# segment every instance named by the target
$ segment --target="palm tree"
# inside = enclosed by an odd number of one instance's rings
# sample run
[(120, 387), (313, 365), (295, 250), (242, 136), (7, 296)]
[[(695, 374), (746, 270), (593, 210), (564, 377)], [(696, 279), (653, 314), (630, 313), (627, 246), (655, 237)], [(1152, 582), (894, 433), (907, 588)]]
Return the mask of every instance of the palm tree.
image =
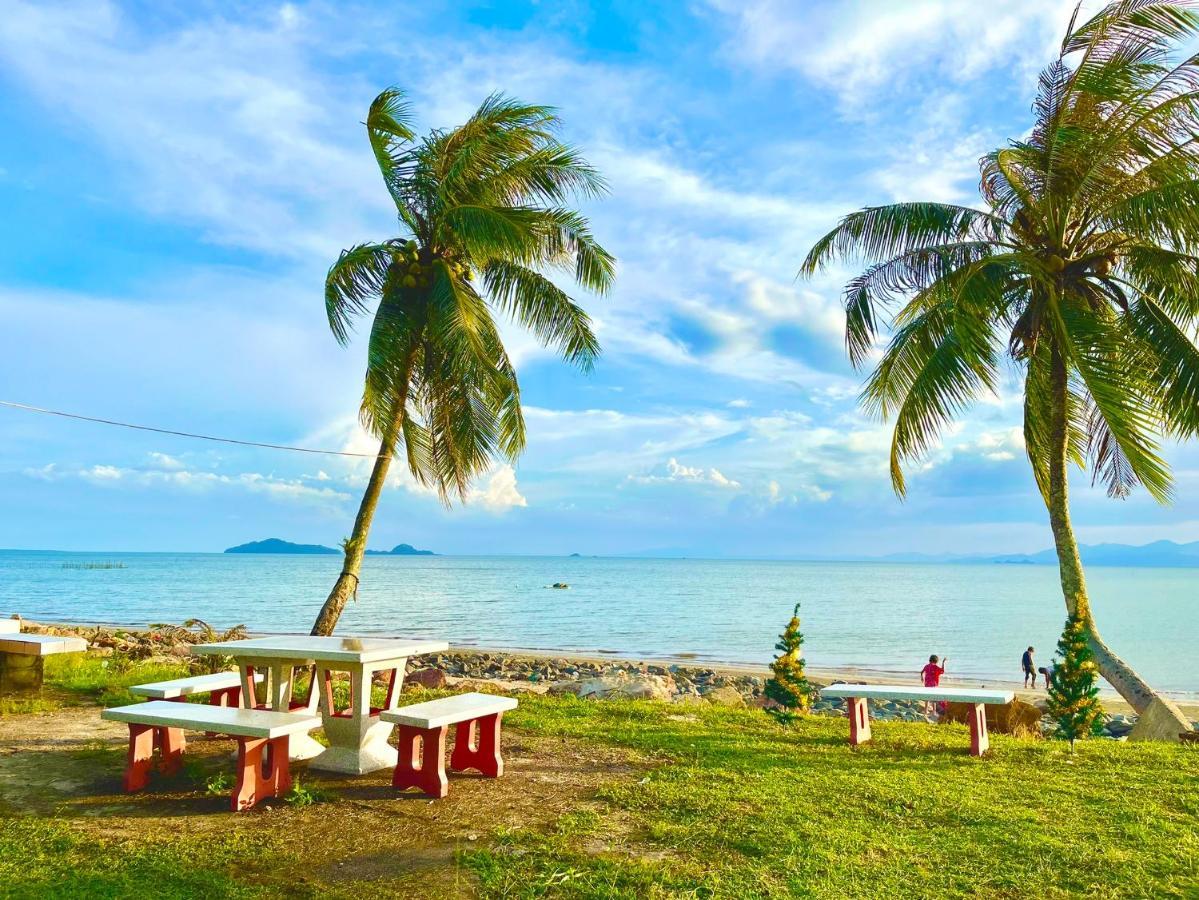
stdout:
[(1112, 497), (1125, 497), (1138, 483), (1160, 502), (1169, 501), (1172, 475), (1159, 450), (1162, 437), (1185, 438), (1199, 433), (1199, 350), (1194, 343), (1199, 307), (1199, 56), (1176, 57), (1176, 47), (1199, 32), (1199, 16), (1180, 0), (1128, 0), (1112, 4), (1077, 29), (1077, 9), (1058, 57), (1040, 76), (1033, 131), (981, 160), (982, 209), (935, 203), (903, 203), (865, 209), (847, 216), (810, 250), (800, 274), (809, 276), (838, 257), (867, 266), (845, 289), (847, 351), (857, 368), (874, 359), (880, 328), (889, 327), (889, 339), (862, 393), (863, 406), (882, 419), (894, 418), (890, 473), (897, 494), (905, 495), (903, 463), (922, 457), (937, 441), (942, 429), (981, 393), (995, 389), (1004, 357), (1024, 374), (1024, 437), (1035, 478), (1049, 512), (1067, 610), (1086, 619), (1100, 672), (1139, 713), (1155, 704), (1186, 729), (1186, 719), (1109, 648), (1096, 631), (1069, 511), (1067, 463), (1090, 467)]
[(369, 531), (394, 455), (402, 445), (408, 467), (418, 482), (435, 487), (444, 501), (466, 495), (471, 479), (492, 466), (497, 458), (514, 460), (524, 447), (525, 435), (517, 376), (497, 328), (495, 313), (507, 314), (579, 368), (589, 371), (600, 350), (587, 313), (545, 273), (564, 270), (585, 288), (604, 293), (612, 283), (615, 261), (593, 238), (586, 218), (567, 205), (573, 196), (598, 196), (606, 190), (602, 178), (576, 151), (556, 138), (560, 122), (552, 108), (524, 104), (492, 94), (464, 124), (450, 131), (435, 130), (417, 141), (403, 93), (389, 88), (372, 101), (366, 123), (370, 145), (398, 214), (401, 235), (381, 242), (358, 245), (342, 252), (326, 278), (326, 310), (334, 337), (345, 345), (354, 319), (372, 313), (361, 421), (381, 442), (350, 537), (344, 542), (345, 564), (313, 626), (312, 634), (331, 634), (348, 599), (355, 595)]

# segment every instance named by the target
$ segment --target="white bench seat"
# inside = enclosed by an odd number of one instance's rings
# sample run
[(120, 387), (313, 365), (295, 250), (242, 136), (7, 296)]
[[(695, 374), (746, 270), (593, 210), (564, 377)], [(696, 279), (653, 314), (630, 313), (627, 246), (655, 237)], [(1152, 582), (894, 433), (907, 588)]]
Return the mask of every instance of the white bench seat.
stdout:
[[(169, 700), (197, 694), (236, 690), (240, 692), (241, 685), (240, 674), (236, 670), (193, 676), (133, 686), (128, 689), (132, 694), (153, 699)], [(265, 679), (263, 673), (254, 673), (254, 680), (259, 683)]]
[(169, 701), (154, 700), (146, 702), (102, 710), (102, 719), (127, 723), (191, 730), (204, 730), (233, 736), (257, 738), (268, 740), (297, 733), (306, 733), (321, 726), (321, 717), (301, 713), (177, 703)]
[(406, 706), (380, 713), (380, 719), (399, 725), (409, 726), (423, 730), (438, 728), (508, 711), (518, 707), (517, 699), (482, 693), (467, 693)]
[(1012, 691), (965, 688), (922, 687), (903, 685), (875, 684), (836, 684), (820, 689), (821, 696), (828, 698), (864, 697), (870, 699), (934, 701), (993, 704), (1011, 703), (1015, 695)]
[(965, 688), (950, 688), (884, 684), (834, 684), (820, 689), (821, 698), (843, 698), (847, 700), (851, 746), (857, 746), (871, 739), (869, 700), (909, 700), (929, 702), (958, 702), (972, 705), (970, 717), (971, 741), (971, 756), (983, 756), (989, 748), (985, 706), (991, 704), (1004, 704), (1012, 702), (1014, 695), (1012, 691)]
[(291, 786), (288, 745), (291, 735), (305, 734), (321, 726), (321, 717), (309, 714), (184, 703), (169, 700), (152, 700), (147, 702), (102, 710), (101, 719), (125, 723), (129, 728), (129, 749), (124, 785), (127, 792), (138, 791), (147, 785), (156, 749), (159, 754), (159, 770), (172, 775), (182, 767), (182, 755), (185, 749), (184, 730), (198, 730), (232, 736), (239, 742), (237, 780), (232, 797), (232, 808), (236, 811), (250, 808), (261, 800), (285, 793)]
[(6, 634), (19, 633), (21, 629), (21, 620), (10, 618), (8, 619), (0, 619), (0, 634)]
[(380, 720), (398, 725), (398, 758), (393, 778), (393, 787), (399, 789), (418, 788), (427, 796), (442, 798), (449, 794), (444, 756), (447, 728), (456, 725), (454, 746), (450, 760), (451, 771), (475, 769), (487, 777), (499, 777), (504, 770), (500, 750), (501, 720), (504, 712), (515, 709), (519, 703), (515, 698), (472, 692), (380, 712)]

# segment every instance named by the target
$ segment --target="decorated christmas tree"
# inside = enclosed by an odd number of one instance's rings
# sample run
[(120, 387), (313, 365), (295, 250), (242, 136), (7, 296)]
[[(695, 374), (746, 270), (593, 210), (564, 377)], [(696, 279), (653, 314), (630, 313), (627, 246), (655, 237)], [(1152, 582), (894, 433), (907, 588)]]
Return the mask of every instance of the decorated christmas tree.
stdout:
[(802, 713), (807, 711), (810, 705), (812, 689), (804, 673), (805, 661), (802, 656), (803, 635), (800, 631), (799, 606), (797, 602), (792, 617), (775, 647), (780, 652), (771, 664), (772, 677), (765, 685), (765, 696), (775, 704), (766, 710), (784, 725), (790, 724)]
[(1072, 615), (1067, 620), (1057, 646), (1057, 654), (1049, 681), (1048, 698), (1048, 712), (1057, 721), (1057, 735), (1069, 740), (1072, 751), (1077, 739), (1099, 733), (1103, 727), (1103, 711), (1099, 701), (1098, 668), (1088, 643), (1089, 631), (1087, 621), (1078, 615)]

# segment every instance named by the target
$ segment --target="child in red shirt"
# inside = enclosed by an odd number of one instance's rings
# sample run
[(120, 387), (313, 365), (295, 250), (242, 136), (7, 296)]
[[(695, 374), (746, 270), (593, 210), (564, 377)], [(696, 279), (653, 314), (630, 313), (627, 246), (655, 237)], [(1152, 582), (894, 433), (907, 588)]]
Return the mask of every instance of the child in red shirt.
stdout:
[[(945, 667), (941, 664), (938, 656), (934, 654), (929, 657), (929, 662), (921, 671), (922, 684), (926, 687), (938, 687), (942, 676), (945, 672)], [(925, 716), (933, 716), (934, 702), (929, 700), (925, 705)], [(934, 707), (938, 713), (944, 712), (945, 702), (937, 702)], [(943, 661), (947, 663), (947, 658)]]

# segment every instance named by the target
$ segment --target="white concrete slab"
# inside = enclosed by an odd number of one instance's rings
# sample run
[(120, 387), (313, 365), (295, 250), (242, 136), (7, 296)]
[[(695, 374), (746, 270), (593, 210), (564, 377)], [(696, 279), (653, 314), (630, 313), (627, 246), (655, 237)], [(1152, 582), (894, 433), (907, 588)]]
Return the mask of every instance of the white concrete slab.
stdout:
[(473, 692), (402, 707), (395, 710), (381, 712), (379, 716), (383, 721), (425, 729), (436, 728), (506, 711), (517, 708), (518, 701), (513, 698)]
[(285, 635), (224, 642), (193, 645), (193, 653), (298, 660), (340, 662), (360, 664), (420, 655), (448, 650), (449, 644), (443, 641), (381, 638), (363, 638), (328, 636), (289, 636)]
[[(130, 693), (155, 699), (171, 699), (194, 694), (239, 687), (241, 683), (240, 673), (236, 671), (224, 672), (181, 678), (129, 687)], [(261, 683), (264, 679), (264, 675), (256, 672), (255, 681)]]
[(7, 618), (5, 619), (0, 619), (0, 634), (6, 634), (19, 633), (21, 624), (20, 620), (16, 619)]
[(61, 653), (86, 652), (88, 643), (83, 638), (20, 633), (22, 634), (0, 634), (0, 652), (26, 655), (43, 656)]
[(1014, 697), (1013, 691), (975, 689), (969, 688), (927, 688), (918, 686), (875, 684), (838, 684), (820, 688), (820, 695), (824, 698), (860, 698), (875, 699), (960, 702), (967, 703), (1000, 704), (1010, 703)]
[(248, 737), (271, 738), (300, 733), (304, 734), (321, 726), (321, 718), (305, 713), (291, 713), (233, 707), (219, 707), (201, 704), (179, 703), (166, 700), (152, 700), (147, 702), (102, 710), (101, 716), (104, 720), (206, 731)]

